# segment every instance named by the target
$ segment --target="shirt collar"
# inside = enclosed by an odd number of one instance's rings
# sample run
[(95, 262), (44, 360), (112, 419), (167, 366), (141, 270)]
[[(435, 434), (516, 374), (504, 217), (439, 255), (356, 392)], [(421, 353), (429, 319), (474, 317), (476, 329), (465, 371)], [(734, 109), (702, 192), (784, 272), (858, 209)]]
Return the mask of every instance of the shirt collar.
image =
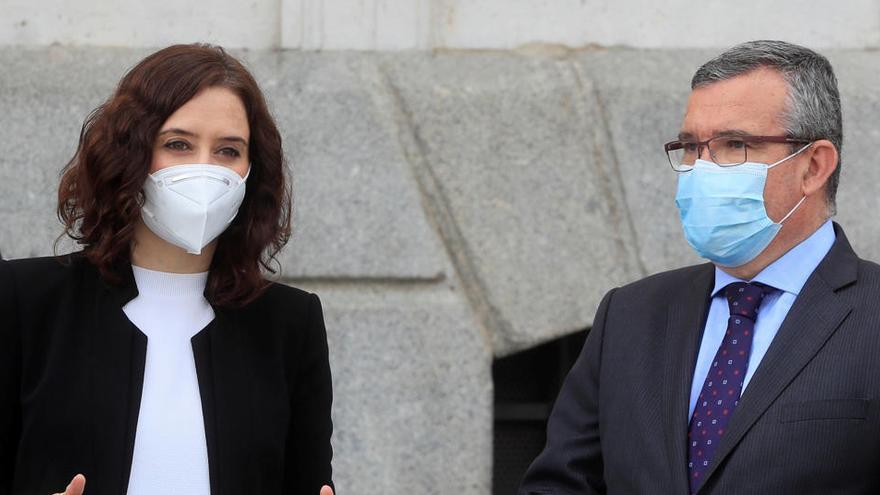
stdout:
[[(836, 238), (831, 220), (827, 220), (823, 225), (807, 238), (765, 268), (749, 282), (762, 283), (797, 296), (809, 277), (834, 244)], [(715, 283), (712, 293), (713, 297), (731, 282), (744, 282), (715, 266)]]

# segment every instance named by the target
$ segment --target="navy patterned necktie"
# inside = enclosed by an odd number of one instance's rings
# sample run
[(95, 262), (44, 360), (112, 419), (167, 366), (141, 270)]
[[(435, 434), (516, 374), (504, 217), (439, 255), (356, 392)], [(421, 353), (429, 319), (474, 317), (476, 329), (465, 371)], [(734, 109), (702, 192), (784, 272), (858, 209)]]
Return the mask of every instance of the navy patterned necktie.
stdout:
[(689, 426), (688, 437), (689, 454), (688, 461), (690, 492), (695, 493), (711, 463), (716, 448), (724, 434), (730, 418), (739, 401), (749, 360), (758, 308), (764, 297), (774, 289), (762, 284), (735, 282), (726, 286), (724, 290), (730, 312), (726, 333), (717, 351), (703, 385)]

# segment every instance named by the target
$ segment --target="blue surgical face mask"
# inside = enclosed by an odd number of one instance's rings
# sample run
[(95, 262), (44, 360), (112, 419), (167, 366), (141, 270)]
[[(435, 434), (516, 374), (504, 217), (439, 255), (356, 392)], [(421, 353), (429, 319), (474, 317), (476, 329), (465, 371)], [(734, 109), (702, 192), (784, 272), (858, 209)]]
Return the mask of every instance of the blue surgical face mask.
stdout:
[(696, 160), (692, 170), (679, 176), (676, 201), (687, 242), (702, 257), (722, 267), (736, 267), (744, 265), (757, 257), (773, 240), (781, 228), (782, 224), (805, 201), (806, 195), (777, 223), (767, 216), (763, 195), (769, 169), (795, 156), (807, 148), (809, 144), (796, 152), (772, 164), (748, 162), (739, 165), (722, 167), (710, 161)]

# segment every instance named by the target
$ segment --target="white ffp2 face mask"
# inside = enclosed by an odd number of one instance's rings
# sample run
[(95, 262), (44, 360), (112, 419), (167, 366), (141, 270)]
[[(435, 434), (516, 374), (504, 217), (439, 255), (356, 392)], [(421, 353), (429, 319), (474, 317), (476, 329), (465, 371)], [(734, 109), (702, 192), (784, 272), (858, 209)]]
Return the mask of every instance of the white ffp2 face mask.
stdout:
[(244, 198), (246, 179), (227, 167), (209, 164), (188, 164), (168, 167), (149, 175), (144, 187), (145, 202), (142, 208), (142, 218), (149, 229), (164, 240), (184, 249), (189, 253), (198, 255), (205, 246), (222, 234), (235, 217)]

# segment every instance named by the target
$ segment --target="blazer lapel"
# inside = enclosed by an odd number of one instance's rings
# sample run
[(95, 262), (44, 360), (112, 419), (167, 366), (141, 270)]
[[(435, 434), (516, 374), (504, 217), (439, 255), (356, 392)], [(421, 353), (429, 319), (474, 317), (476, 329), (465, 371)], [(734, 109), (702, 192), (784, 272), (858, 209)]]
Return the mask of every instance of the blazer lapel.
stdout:
[[(97, 284), (93, 322), (83, 336), (89, 340), (90, 358), (90, 379), (93, 404), (103, 405), (94, 408), (93, 425), (96, 439), (111, 435), (124, 440), (119, 446), (124, 450), (92, 449), (95, 462), (108, 468), (102, 472), (113, 473), (113, 479), (100, 482), (113, 487), (110, 491), (124, 493), (128, 486), (143, 383), (147, 341), (146, 336), (129, 321), (122, 310), (123, 306), (137, 295), (137, 291), (130, 265), (126, 265), (120, 270), (123, 278), (120, 284), (114, 285), (108, 283), (94, 270), (87, 282)], [(92, 287), (84, 287), (83, 291), (88, 292)]]
[(755, 423), (822, 347), (844, 320), (852, 308), (851, 304), (835, 292), (856, 281), (858, 260), (841, 229), (835, 224), (837, 239), (831, 250), (807, 281), (785, 319), (744, 393), (723, 437), (704, 480), (709, 479)]
[(714, 276), (714, 267), (710, 264), (705, 264), (703, 269), (671, 304), (668, 311), (666, 334), (664, 377), (663, 410), (667, 449), (675, 493), (688, 493), (687, 464), (687, 436), (689, 399), (698, 346), (705, 323)]
[[(249, 467), (246, 462), (247, 452), (242, 452), (242, 446), (247, 444), (252, 435), (253, 424), (257, 418), (252, 411), (250, 384), (255, 382), (250, 374), (252, 366), (246, 361), (247, 349), (243, 331), (225, 310), (214, 307), (216, 317), (211, 322), (191, 339), (200, 391), (208, 452), (210, 485), (212, 494), (243, 493), (247, 488), (232, 485), (230, 480), (239, 479)], [(237, 473), (227, 471), (235, 469)]]
[(219, 480), (217, 423), (216, 419), (217, 407), (215, 397), (214, 365), (212, 357), (213, 353), (211, 328), (217, 326), (217, 319), (215, 313), (215, 319), (191, 339), (202, 407), (209, 467), (209, 481), (211, 493), (218, 494), (223, 493)]

